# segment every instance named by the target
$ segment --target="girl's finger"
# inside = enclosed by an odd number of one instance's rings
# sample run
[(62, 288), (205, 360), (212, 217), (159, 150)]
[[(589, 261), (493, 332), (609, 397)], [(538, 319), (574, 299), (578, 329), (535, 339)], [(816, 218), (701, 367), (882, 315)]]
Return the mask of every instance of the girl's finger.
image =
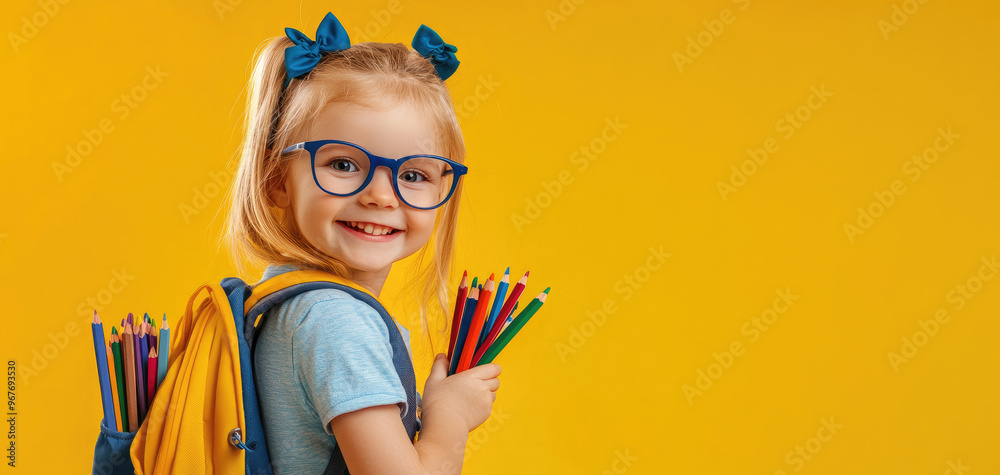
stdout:
[(501, 372), (501, 368), (499, 364), (493, 363), (487, 363), (489, 364), (480, 365), (465, 371), (472, 376), (482, 379), (496, 378)]

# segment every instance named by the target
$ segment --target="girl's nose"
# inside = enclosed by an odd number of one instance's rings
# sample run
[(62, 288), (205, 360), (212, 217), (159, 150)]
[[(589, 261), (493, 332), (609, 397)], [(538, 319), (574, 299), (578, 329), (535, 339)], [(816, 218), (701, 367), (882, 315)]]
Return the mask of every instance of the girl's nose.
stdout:
[(380, 207), (397, 207), (399, 203), (396, 196), (392, 183), (391, 171), (384, 167), (378, 167), (375, 171), (371, 181), (359, 194), (359, 199), (364, 204), (374, 204)]

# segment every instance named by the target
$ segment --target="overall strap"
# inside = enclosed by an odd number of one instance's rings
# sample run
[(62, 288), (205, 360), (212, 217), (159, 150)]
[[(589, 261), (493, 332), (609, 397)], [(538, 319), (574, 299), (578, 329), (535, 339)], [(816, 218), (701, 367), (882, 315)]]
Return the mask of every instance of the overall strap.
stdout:
[[(393, 319), (378, 299), (369, 292), (351, 281), (321, 271), (304, 270), (285, 273), (271, 278), (254, 287), (241, 308), (246, 308), (243, 323), (244, 337), (249, 346), (249, 356), (252, 363), (257, 338), (266, 320), (262, 318), (267, 310), (303, 292), (319, 289), (338, 289), (367, 304), (378, 312), (387, 328), (392, 350), (392, 360), (407, 397), (407, 409), (401, 417), (408, 436), (412, 443), (419, 428), (419, 422), (416, 417), (416, 385), (412, 362), (403, 338)], [(324, 475), (339, 475), (348, 473), (338, 442)]]

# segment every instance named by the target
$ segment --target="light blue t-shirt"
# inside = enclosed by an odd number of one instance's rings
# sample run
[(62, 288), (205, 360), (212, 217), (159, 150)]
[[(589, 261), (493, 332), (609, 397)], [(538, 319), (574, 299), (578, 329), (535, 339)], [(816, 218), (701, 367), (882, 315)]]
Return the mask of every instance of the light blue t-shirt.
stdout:
[[(328, 421), (341, 414), (377, 405), (398, 404), (401, 416), (408, 410), (405, 391), (394, 368), (388, 330), (377, 311), (344, 291), (335, 289), (319, 289), (302, 293), (269, 310), (265, 316), (267, 321), (258, 339), (254, 357), (260, 408), (272, 467), (275, 473), (321, 474), (331, 458), (336, 443)], [(272, 266), (265, 270), (262, 280), (297, 269), (293, 266)], [(409, 352), (409, 332), (397, 323)]]

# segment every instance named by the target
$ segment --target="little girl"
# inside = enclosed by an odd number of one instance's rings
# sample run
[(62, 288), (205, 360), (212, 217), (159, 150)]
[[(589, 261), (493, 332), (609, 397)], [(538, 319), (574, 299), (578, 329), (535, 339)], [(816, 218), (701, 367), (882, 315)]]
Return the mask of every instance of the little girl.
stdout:
[[(272, 38), (258, 51), (249, 91), (246, 134), (232, 196), (226, 235), (239, 263), (249, 259), (268, 263), (260, 281), (297, 269), (318, 269), (350, 279), (378, 298), (393, 264), (420, 250), (422, 257), (432, 233), (435, 241), (421, 316), (423, 329), (428, 329), (427, 295), (434, 295), (446, 316), (447, 288), (466, 151), (445, 80), (457, 68), (456, 49), (423, 25), (418, 31), (411, 49), (399, 43), (349, 43), (345, 30), (331, 13), (326, 15), (314, 40), (289, 27), (285, 37)], [(323, 289), (304, 292), (269, 310), (254, 355), (259, 402), (274, 473), (322, 473), (338, 445), (351, 473), (460, 473), (468, 434), (489, 417), (499, 384), (500, 366), (490, 363), (448, 377), (444, 353), (436, 354), (420, 403), (420, 434), (412, 444), (399, 417), (409, 409), (403, 386), (395, 371), (387, 328), (377, 311), (342, 290)], [(409, 349), (409, 333), (399, 326)]]

